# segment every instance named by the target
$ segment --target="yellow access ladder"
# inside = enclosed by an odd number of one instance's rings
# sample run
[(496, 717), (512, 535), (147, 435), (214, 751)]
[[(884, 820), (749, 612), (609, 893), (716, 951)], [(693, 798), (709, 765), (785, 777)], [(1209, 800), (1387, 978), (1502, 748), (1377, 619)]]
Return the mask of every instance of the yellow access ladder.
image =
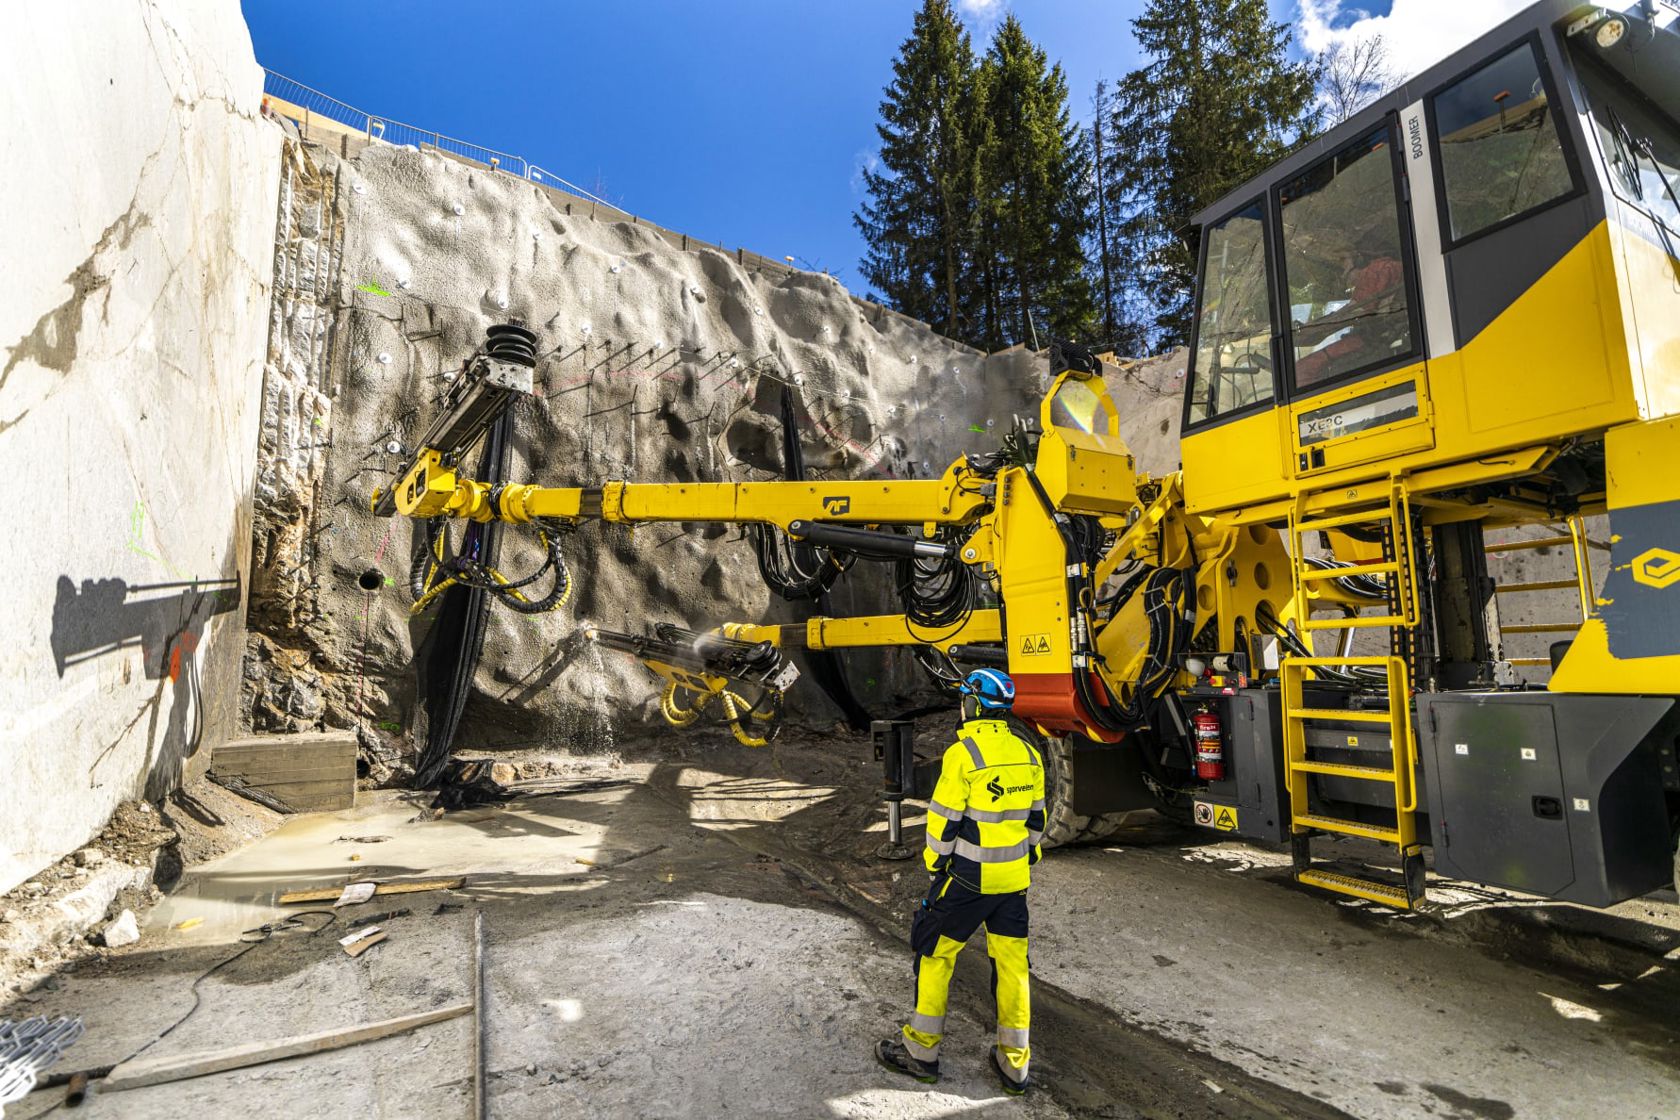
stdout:
[[(1296, 622), (1303, 643), (1311, 650), (1313, 632), (1348, 628), (1387, 629), (1390, 635), (1389, 656), (1286, 656), (1280, 661), (1286, 781), (1294, 839), (1295, 877), (1300, 882), (1405, 910), (1424, 898), (1424, 872), (1418, 830), (1417, 745), (1412, 716), (1413, 681), (1410, 658), (1398, 654), (1422, 619), (1410, 508), (1403, 479), (1391, 479), (1386, 505), (1354, 512), (1313, 515), (1314, 495), (1300, 495), (1291, 512), (1290, 531)], [(1397, 884), (1329, 871), (1312, 863), (1310, 841), (1315, 832), (1364, 837), (1397, 847), (1402, 859), (1402, 882)], [(1309, 801), (1309, 777), (1315, 775), (1380, 783), (1392, 787), (1395, 807), (1393, 825), (1344, 819), (1313, 811)], [(1315, 758), (1308, 743), (1308, 725), (1317, 723), (1372, 724), (1388, 729), (1389, 763), (1383, 766), (1355, 765)], [(1314, 619), (1309, 616), (1314, 582), (1351, 576), (1382, 576), (1388, 585), (1388, 607), (1382, 615)], [(1306, 699), (1307, 681), (1328, 674), (1381, 668), (1389, 700), (1385, 709), (1310, 707)], [(1352, 529), (1376, 530), (1384, 536), (1385, 550), (1382, 562), (1318, 569), (1306, 563), (1305, 537), (1314, 532)]]

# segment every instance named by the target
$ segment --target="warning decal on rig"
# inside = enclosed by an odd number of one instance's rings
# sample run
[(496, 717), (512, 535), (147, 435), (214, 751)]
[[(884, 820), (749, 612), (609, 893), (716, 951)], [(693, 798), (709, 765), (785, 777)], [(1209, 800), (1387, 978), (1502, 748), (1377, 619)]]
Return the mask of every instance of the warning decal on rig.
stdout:
[(1048, 633), (1047, 634), (1027, 635), (1022, 638), (1019, 649), (1020, 655), (1027, 656), (1049, 654), (1051, 650), (1051, 645)]
[(1238, 819), (1237, 810), (1233, 808), (1197, 800), (1194, 804), (1194, 821), (1197, 825), (1213, 828), (1220, 831), (1235, 832), (1238, 828)]

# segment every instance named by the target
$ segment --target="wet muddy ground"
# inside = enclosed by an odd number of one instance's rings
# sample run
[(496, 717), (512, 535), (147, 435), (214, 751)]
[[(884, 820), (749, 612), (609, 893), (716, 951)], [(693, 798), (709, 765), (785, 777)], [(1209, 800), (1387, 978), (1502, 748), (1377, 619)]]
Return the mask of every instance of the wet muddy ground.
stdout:
[[(82, 1014), (89, 1029), (59, 1069), (111, 1064), (145, 1047), (148, 1058), (347, 1025), (470, 999), (472, 912), (483, 909), (487, 935), (490, 1115), (924, 1117), (964, 1115), (1209, 1117), (1357, 1115), (1377, 1117), (1680, 1116), (1680, 921), (1672, 898), (1657, 896), (1602, 914), (1439, 884), (1433, 913), (1402, 916), (1294, 886), (1279, 854), (1155, 823), (1104, 847), (1054, 853), (1040, 866), (1033, 896), (1035, 1093), (1021, 1102), (1001, 1096), (984, 1064), (991, 1009), (980, 938), (959, 967), (943, 1082), (927, 1088), (880, 1071), (869, 1051), (907, 1009), (911, 974), (902, 935), (925, 880), (917, 865), (874, 858), (885, 830), (866, 740), (798, 735), (758, 752), (702, 735), (669, 739), (658, 760), (570, 764), (574, 776), (622, 782), (583, 793), (538, 795), (429, 821), (415, 799), (376, 793), (355, 811), (298, 817), (261, 841), (191, 872), (131, 949), (62, 977), (1, 1014)], [(101, 1097), (64, 1116), (165, 1117), (347, 1108), (368, 1116), (461, 1116), (471, 1106), (471, 1021), (461, 1018), (348, 1050)], [(391, 897), (304, 918), (301, 928), (242, 944), (240, 934), (295, 909), (272, 904), (278, 891), (346, 880), (465, 875), (463, 890)], [(412, 913), (382, 922), (390, 939), (353, 960), (334, 943), (354, 917), (402, 907)], [(49, 1089), (6, 1115), (43, 1116), (62, 1098)]]

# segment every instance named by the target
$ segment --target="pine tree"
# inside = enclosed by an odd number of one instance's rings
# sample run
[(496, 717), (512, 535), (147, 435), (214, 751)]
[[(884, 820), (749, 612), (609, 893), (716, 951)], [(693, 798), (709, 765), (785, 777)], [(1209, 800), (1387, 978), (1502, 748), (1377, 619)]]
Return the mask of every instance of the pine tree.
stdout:
[(954, 337), (966, 337), (964, 273), (968, 269), (973, 207), (973, 153), (967, 143), (974, 56), (970, 40), (947, 0), (925, 0), (902, 47), (881, 104), (879, 170), (867, 170), (863, 177), (869, 197), (853, 218), (869, 247), (860, 268), (865, 279), (890, 305)]
[(1105, 179), (1115, 258), (1109, 268), (1130, 286), (1125, 302), (1137, 309), (1133, 325), (1144, 340), (1162, 347), (1187, 341), (1197, 249), (1192, 215), (1276, 160), (1315, 128), (1315, 65), (1288, 61), (1291, 32), (1270, 20), (1265, 0), (1152, 0), (1133, 26), (1148, 63), (1119, 82), (1110, 114)]
[(1051, 336), (1080, 337), (1087, 335), (1095, 318), (1083, 247), (1090, 228), (1089, 156), (1084, 135), (1069, 117), (1067, 84), (1060, 65), (1049, 66), (1045, 52), (1030, 41), (1013, 14), (1001, 23), (974, 78), (975, 116), (970, 134), (976, 161), (975, 275), (981, 294), (977, 344), (992, 350), (1014, 343), (1047, 345)]

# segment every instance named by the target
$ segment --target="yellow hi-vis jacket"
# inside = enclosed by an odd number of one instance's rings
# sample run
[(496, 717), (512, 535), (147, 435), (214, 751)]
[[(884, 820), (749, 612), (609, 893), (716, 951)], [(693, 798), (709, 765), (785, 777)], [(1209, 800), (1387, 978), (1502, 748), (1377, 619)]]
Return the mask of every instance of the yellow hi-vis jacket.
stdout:
[(980, 718), (961, 724), (956, 742), (946, 750), (927, 818), (925, 862), (929, 872), (942, 872), (984, 894), (1003, 894), (1026, 890), (1030, 884), (1030, 865), (1039, 861), (1045, 821), (1045, 790), (1042, 760), (1035, 748), (1012, 732), (1005, 720)]

